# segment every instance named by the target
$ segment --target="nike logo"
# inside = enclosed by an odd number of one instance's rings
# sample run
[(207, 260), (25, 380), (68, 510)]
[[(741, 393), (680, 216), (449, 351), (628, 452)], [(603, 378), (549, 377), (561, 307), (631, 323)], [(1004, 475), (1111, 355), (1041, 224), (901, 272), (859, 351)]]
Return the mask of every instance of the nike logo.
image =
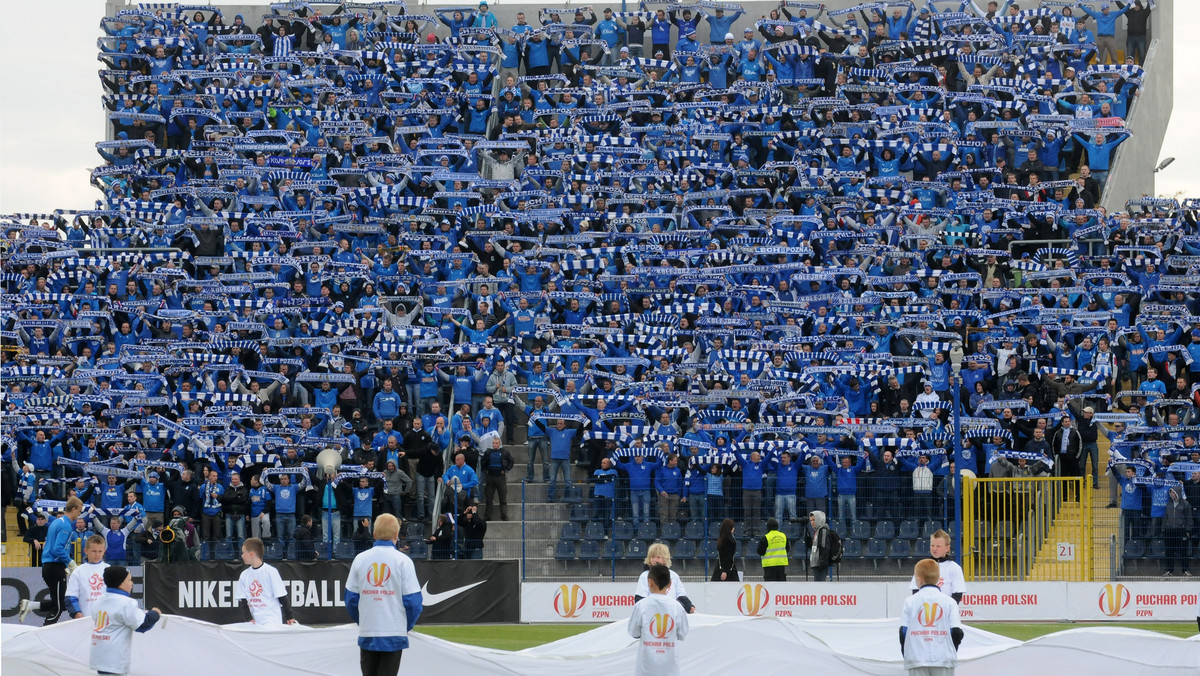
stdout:
[(478, 582), (439, 593), (430, 593), (427, 588), (428, 582), (423, 585), (421, 590), (424, 606), (432, 606), (464, 593), (469, 590), (484, 583), (485, 581)]

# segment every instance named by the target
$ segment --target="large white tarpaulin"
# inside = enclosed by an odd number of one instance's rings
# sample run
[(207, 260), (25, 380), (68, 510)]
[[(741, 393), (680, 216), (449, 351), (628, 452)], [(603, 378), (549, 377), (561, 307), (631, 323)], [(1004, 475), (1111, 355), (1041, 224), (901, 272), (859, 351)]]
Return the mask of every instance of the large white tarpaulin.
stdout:
[[(693, 675), (743, 673), (751, 663), (756, 676), (794, 675), (799, 664), (809, 673), (903, 675), (895, 620), (809, 621), (788, 618), (694, 615), (691, 634), (682, 644), (682, 672)], [(355, 626), (263, 629), (238, 625), (222, 626), (171, 616), (164, 626), (135, 636), (132, 676), (239, 674), (355, 675), (359, 673)], [(1152, 632), (1117, 628), (1086, 628), (1057, 633), (1024, 643), (967, 627), (957, 674), (1080, 673), (1161, 676), (1196, 674), (1200, 661), (1200, 639), (1184, 640)], [(616, 622), (583, 634), (525, 651), (513, 652), (470, 647), (416, 634), (403, 659), (402, 674), (467, 673), (476, 676), (526, 674), (545, 676), (609, 676), (632, 673), (637, 647), (627, 635), (624, 622)], [(4, 625), (0, 664), (5, 676), (92, 676), (87, 666), (91, 620), (81, 619), (35, 630), (19, 625)]]

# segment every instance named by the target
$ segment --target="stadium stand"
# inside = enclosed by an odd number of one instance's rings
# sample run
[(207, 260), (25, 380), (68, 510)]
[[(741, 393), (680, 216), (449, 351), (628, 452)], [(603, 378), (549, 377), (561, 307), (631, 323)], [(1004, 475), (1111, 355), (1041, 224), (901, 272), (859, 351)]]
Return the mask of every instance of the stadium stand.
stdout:
[[(12, 215), (3, 222), (5, 477), (21, 531), (71, 493), (95, 503), (91, 516), (138, 518), (128, 557), (161, 555), (144, 522), (175, 524), (193, 554), (228, 557), (246, 531), (269, 538), (268, 558), (293, 557), (297, 516), (312, 515), (319, 554), (353, 556), (364, 519), (389, 510), (409, 520), (405, 541), (415, 556), (454, 556), (459, 535), (436, 516), (478, 499), (489, 527), (484, 556), (510, 558), (535, 543), (556, 574), (574, 561), (637, 571), (649, 540), (668, 540), (681, 560), (713, 560), (719, 519), (735, 518), (740, 556), (750, 559), (765, 518), (798, 519), (822, 509), (846, 540), (846, 562), (884, 569), (922, 554), (930, 534), (952, 522), (953, 399), (961, 399), (963, 459), (977, 476), (1085, 475), (1113, 470), (1129, 559), (1196, 546), (1162, 523), (1172, 486), (1200, 505), (1196, 419), (1200, 362), (1198, 202), (1145, 198), (1114, 214), (1098, 208), (1113, 150), (1133, 134), (1122, 121), (1142, 83), (1141, 55), (1097, 61), (1096, 45), (1115, 10), (1144, 24), (1152, 7), (978, 6), (960, 1), (835, 7), (786, 1), (752, 24), (738, 6), (706, 3), (622, 12), (548, 8), (501, 27), (487, 5), (405, 14), (403, 3), (342, 4), (323, 14), (302, 2), (275, 3), (261, 20), (216, 9), (141, 4), (104, 19), (99, 45), (110, 133), (91, 183), (104, 193), (95, 210)], [(977, 546), (1009, 547), (1020, 524), (980, 522)], [(329, 447), (343, 454), (339, 475), (323, 477), (314, 456)]]

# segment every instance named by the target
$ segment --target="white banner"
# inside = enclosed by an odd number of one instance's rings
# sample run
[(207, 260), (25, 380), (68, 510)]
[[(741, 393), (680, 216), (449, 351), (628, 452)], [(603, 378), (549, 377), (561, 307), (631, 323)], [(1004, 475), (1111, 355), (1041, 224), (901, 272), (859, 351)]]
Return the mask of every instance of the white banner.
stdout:
[[(587, 623), (609, 621), (628, 618), (631, 614), (634, 603), (635, 582), (567, 582), (563, 583), (522, 583), (521, 588), (521, 622), (582, 622)], [(694, 583), (698, 590), (703, 591), (704, 583)], [(689, 597), (695, 602), (694, 592), (689, 589)]]
[(703, 612), (708, 614), (756, 617), (766, 616), (814, 619), (862, 619), (888, 617), (888, 597), (885, 583), (758, 582), (751, 581), (740, 583), (710, 583), (703, 585), (703, 603), (692, 594), (698, 593), (689, 587), (689, 596)]
[[(1191, 621), (1200, 614), (1200, 585), (1183, 582), (1075, 583), (1059, 582), (969, 582), (960, 608), (963, 620), (971, 621)], [(753, 580), (739, 583), (687, 582), (688, 594), (700, 613), (716, 615), (755, 617), (789, 617), (805, 619), (871, 619), (898, 616), (905, 600), (912, 593), (907, 582), (766, 582)], [(635, 582), (606, 582), (523, 583), (522, 587), (521, 622), (601, 622), (627, 618), (632, 611)]]
[(1067, 612), (1071, 620), (1108, 620), (1131, 621), (1142, 620), (1165, 621), (1191, 621), (1200, 615), (1200, 584), (1195, 583), (1130, 581), (1115, 583), (1074, 583), (1067, 586)]

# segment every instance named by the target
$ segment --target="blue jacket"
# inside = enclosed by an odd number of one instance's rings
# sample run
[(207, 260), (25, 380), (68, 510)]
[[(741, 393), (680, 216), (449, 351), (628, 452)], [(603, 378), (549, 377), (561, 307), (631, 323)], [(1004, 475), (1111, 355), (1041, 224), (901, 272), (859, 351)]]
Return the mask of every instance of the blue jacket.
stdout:
[(654, 472), (654, 485), (656, 490), (661, 493), (666, 493), (670, 495), (676, 495), (681, 494), (683, 484), (682, 473), (678, 467), (659, 466)]
[(638, 463), (633, 461), (626, 462), (620, 461), (615, 465), (629, 476), (629, 489), (632, 491), (647, 491), (651, 490), (652, 475), (655, 468), (659, 466), (659, 462), (644, 459), (642, 463)]
[(74, 522), (64, 515), (55, 519), (48, 528), (45, 547), (43, 549), (43, 563), (49, 562), (67, 564), (71, 559), (70, 551), (68, 546), (74, 527)]
[(804, 466), (805, 488), (805, 498), (827, 498), (829, 494), (828, 480), (829, 468), (824, 462), (816, 468), (807, 463)]

